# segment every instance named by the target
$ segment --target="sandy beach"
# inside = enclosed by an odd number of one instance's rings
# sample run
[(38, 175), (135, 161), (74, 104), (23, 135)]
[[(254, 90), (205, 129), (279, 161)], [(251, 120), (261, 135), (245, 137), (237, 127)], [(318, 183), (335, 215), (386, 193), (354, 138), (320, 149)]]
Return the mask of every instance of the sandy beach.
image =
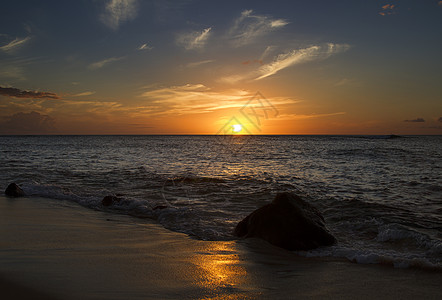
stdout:
[(418, 269), (396, 269), (391, 266), (363, 265), (335, 259), (304, 258), (257, 240), (214, 242), (195, 240), (183, 234), (168, 231), (151, 221), (87, 209), (72, 203), (42, 198), (8, 198), (1, 196), (0, 201), (0, 286), (5, 299), (203, 299), (330, 298), (437, 299), (442, 297), (442, 274)]

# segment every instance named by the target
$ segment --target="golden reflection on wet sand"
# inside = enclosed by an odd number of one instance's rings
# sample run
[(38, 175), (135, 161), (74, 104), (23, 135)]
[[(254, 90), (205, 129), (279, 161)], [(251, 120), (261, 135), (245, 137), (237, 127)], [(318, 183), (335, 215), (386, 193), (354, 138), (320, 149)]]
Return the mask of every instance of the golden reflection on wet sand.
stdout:
[(235, 242), (211, 242), (206, 244), (207, 247), (201, 252), (197, 252), (192, 259), (192, 263), (196, 265), (198, 270), (197, 278), (200, 280), (196, 284), (200, 287), (207, 289), (208, 294), (200, 299), (252, 299), (256, 297), (250, 296), (250, 292), (244, 289), (250, 279), (247, 275), (245, 267), (241, 264)]

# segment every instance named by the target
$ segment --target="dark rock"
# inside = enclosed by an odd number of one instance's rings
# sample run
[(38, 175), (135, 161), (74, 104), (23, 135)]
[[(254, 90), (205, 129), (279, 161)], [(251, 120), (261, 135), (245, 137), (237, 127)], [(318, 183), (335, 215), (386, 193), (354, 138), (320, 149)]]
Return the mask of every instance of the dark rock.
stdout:
[(222, 179), (210, 177), (187, 176), (186, 176), (184, 177), (177, 177), (166, 180), (165, 184), (168, 185), (172, 185), (189, 184), (210, 183), (221, 183), (226, 182)]
[(5, 191), (5, 193), (7, 196), (14, 197), (20, 197), (25, 196), (25, 194), (23, 190), (15, 183), (10, 183), (12, 184), (9, 184)]
[(239, 223), (236, 227), (234, 232), (236, 236), (246, 238), (254, 237), (263, 239), (274, 245), (290, 250), (309, 250), (322, 246), (333, 245), (336, 241), (335, 237), (328, 232), (323, 216), (315, 207), (303, 200), (299, 196), (289, 193), (278, 193), (272, 202), (254, 211)]
[(110, 206), (121, 201), (121, 198), (111, 195), (107, 195), (109, 196), (106, 196), (102, 199), (101, 204), (104, 206)]
[(387, 139), (396, 139), (401, 138), (403, 137), (398, 135), (392, 134), (388, 136)]
[(154, 207), (153, 210), (164, 209), (169, 207), (166, 205), (158, 205)]

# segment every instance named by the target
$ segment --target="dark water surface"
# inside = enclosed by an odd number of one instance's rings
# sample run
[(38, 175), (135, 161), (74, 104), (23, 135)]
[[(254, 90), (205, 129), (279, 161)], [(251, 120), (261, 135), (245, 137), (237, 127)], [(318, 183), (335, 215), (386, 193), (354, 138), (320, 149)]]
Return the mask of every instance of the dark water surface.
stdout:
[[(0, 136), (0, 184), (5, 188), (11, 182), (19, 183), (28, 195), (76, 202), (90, 208), (154, 219), (168, 229), (185, 233), (199, 239), (210, 240), (233, 240), (232, 231), (237, 222), (255, 209), (271, 201), (277, 192), (290, 191), (303, 196), (323, 212), (329, 228), (340, 242), (336, 245), (298, 254), (309, 256), (331, 256), (344, 257), (360, 263), (384, 263), (402, 267), (416, 266), (442, 269), (442, 136), (412, 136), (392, 139), (382, 136), (114, 136)], [(112, 194), (119, 194), (123, 200), (109, 208), (101, 206), (101, 198)], [(166, 205), (170, 208), (153, 210), (157, 205)]]

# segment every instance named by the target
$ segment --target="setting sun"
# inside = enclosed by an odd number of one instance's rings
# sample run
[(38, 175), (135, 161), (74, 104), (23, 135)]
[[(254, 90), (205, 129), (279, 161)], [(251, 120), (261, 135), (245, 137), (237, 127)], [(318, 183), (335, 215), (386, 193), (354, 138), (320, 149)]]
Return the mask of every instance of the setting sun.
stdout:
[(242, 130), (242, 125), (240, 124), (236, 124), (232, 125), (232, 131), (235, 133), (240, 133)]

